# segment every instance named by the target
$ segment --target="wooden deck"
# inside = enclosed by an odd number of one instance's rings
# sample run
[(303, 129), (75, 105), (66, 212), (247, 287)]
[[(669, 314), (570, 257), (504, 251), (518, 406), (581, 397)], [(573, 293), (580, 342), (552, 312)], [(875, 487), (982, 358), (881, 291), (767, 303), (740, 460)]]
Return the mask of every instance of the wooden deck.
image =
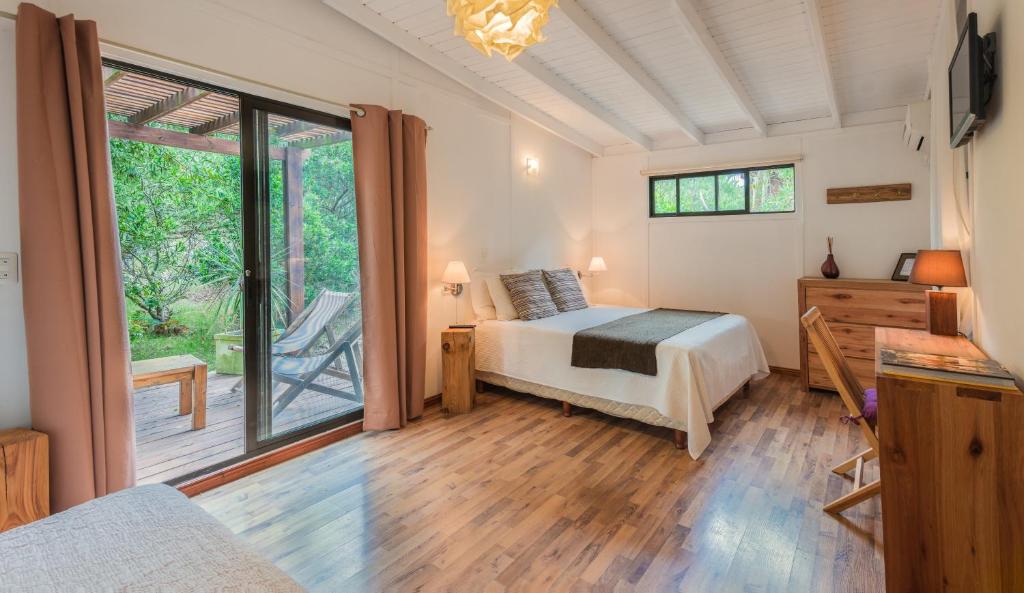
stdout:
[[(802, 392), (797, 376), (773, 375), (716, 410), (712, 444), (697, 461), (672, 446), (671, 431), (584, 410), (563, 419), (558, 402), (497, 390), (480, 395), (474, 412), (446, 418), (436, 405), (402, 430), (364, 433), (205, 493), (193, 499), (312, 592), (362, 592), (399, 591), (480, 593), (613, 591), (617, 593), (695, 592), (847, 592), (870, 593), (884, 591), (880, 503), (875, 497), (835, 517), (823, 512), (822, 505), (850, 488), (849, 480), (832, 474), (828, 468), (866, 446), (858, 427), (839, 422), (845, 410), (836, 394)], [(877, 474), (877, 463), (870, 463), (869, 480)]]
[[(208, 380), (207, 411), (207, 426), (200, 430), (191, 431), (191, 416), (178, 416), (178, 384), (172, 384), (136, 390), (134, 401), (136, 433), (136, 479), (139, 484), (164, 482), (204, 468), (244, 453), (244, 395), (242, 389), (232, 394), (231, 389), (238, 380), (238, 376), (210, 373)], [(276, 433), (358, 409), (359, 405), (337, 398), (311, 391), (305, 391), (273, 421)], [(349, 388), (350, 383), (327, 377), (318, 381), (333, 387)]]

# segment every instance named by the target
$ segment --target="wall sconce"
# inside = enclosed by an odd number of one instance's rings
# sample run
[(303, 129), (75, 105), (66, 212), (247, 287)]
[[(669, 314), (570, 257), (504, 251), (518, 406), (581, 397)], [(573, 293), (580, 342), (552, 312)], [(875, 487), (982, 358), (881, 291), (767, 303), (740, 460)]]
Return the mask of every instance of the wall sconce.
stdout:
[(526, 160), (526, 171), (527, 175), (534, 176), (539, 175), (539, 162), (537, 158), (527, 157)]
[(444, 294), (450, 294), (456, 297), (460, 295), (463, 291), (463, 284), (470, 283), (470, 277), (463, 261), (450, 261), (447, 266), (442, 276), (443, 290)]
[[(587, 276), (592, 277), (601, 272), (606, 272), (608, 268), (602, 256), (593, 256), (588, 267), (588, 272)], [(581, 272), (577, 274), (581, 279), (583, 275)]]

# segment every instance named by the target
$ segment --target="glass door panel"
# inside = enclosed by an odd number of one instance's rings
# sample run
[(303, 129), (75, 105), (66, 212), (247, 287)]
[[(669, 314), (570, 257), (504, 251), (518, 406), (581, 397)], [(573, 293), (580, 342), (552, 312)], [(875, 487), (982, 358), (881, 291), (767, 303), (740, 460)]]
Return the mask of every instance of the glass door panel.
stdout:
[(260, 331), (266, 354), (262, 362), (263, 384), (253, 409), (257, 447), (290, 436), (308, 433), (361, 416), (363, 402), (362, 379), (362, 329), (357, 226), (351, 137), (347, 120), (285, 105), (253, 109), (253, 122), (258, 182), (254, 185), (262, 214), (260, 222), (266, 240), (257, 265), (260, 269)]

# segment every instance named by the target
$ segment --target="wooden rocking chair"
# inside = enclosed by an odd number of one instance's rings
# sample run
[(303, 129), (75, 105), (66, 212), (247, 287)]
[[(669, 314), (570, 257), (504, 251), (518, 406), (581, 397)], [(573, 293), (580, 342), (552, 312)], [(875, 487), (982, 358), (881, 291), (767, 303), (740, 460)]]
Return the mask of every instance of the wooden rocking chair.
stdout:
[(865, 390), (854, 375), (821, 314), (816, 307), (812, 307), (802, 316), (801, 321), (814, 348), (820, 357), (829, 376), (849, 412), (846, 419), (859, 425), (870, 448), (834, 467), (831, 471), (844, 477), (853, 469), (853, 491), (825, 505), (823, 510), (830, 513), (837, 514), (880, 493), (880, 479), (864, 485), (863, 480), (864, 463), (878, 457), (879, 443), (875, 432), (877, 397), (875, 390)]

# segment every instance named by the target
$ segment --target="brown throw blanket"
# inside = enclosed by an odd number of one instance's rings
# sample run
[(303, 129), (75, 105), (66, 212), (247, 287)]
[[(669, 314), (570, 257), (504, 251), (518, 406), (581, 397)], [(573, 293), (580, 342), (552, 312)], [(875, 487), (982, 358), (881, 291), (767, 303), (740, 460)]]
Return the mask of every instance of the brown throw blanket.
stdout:
[(628, 316), (574, 333), (571, 364), (575, 367), (588, 368), (619, 369), (653, 376), (657, 375), (656, 346), (662, 341), (724, 314), (723, 313), (666, 309), (656, 309)]

